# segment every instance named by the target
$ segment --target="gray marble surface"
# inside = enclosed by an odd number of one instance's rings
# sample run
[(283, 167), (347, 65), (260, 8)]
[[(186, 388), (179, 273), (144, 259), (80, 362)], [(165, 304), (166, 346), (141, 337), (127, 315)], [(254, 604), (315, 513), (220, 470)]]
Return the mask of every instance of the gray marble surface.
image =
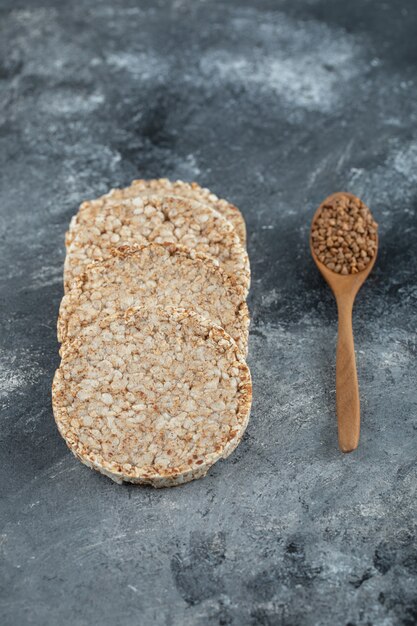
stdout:
[[(417, 481), (416, 282), (417, 222), (417, 6), (415, 1), (343, 0), (115, 1), (2, 0), (0, 6), (0, 287), (1, 291), (0, 626), (154, 626), (256, 625), (277, 626), (412, 626), (417, 623), (416, 485)], [(214, 467), (205, 479), (168, 491), (117, 485), (77, 463), (57, 433), (51, 411), (51, 380), (58, 361), (55, 325), (60, 298), (65, 229), (79, 202), (137, 177), (163, 176), (198, 181), (238, 204), (247, 220), (253, 277), (250, 306), (253, 318), (249, 359), (254, 380), (254, 404), (247, 436), (232, 457)], [(354, 320), (363, 422), (360, 449), (344, 457), (336, 445), (334, 374), (336, 315), (334, 302), (308, 255), (307, 234), (313, 210), (326, 195), (342, 188), (358, 194), (368, 203), (380, 225), (381, 250), (376, 268), (357, 301)]]

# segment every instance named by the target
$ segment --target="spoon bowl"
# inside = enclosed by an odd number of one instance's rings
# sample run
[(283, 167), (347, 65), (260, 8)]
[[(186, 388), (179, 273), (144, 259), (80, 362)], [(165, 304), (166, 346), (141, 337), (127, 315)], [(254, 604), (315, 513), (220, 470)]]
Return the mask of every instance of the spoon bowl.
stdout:
[(338, 313), (338, 338), (336, 360), (336, 403), (338, 426), (338, 440), (340, 449), (344, 452), (351, 452), (358, 447), (360, 432), (360, 404), (352, 325), (352, 313), (354, 301), (359, 290), (371, 272), (376, 260), (378, 245), (378, 234), (376, 234), (376, 249), (374, 255), (364, 269), (354, 274), (348, 274), (344, 275), (334, 272), (318, 259), (314, 250), (312, 238), (313, 229), (317, 219), (325, 205), (335, 201), (340, 197), (347, 197), (358, 202), (357, 197), (350, 193), (344, 192), (338, 192), (327, 197), (318, 208), (313, 218), (310, 233), (310, 248), (313, 259), (320, 272), (332, 291), (336, 300)]

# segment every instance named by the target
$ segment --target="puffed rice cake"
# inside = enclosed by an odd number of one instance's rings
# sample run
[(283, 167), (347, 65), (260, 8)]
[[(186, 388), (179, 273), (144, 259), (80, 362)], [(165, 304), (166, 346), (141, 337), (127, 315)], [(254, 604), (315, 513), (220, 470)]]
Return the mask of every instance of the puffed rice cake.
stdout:
[(149, 309), (139, 308), (106, 318), (81, 328), (79, 338), (63, 345), (61, 364), (55, 375), (52, 393), (54, 415), (59, 431), (74, 454), (84, 463), (118, 482), (125, 481), (163, 487), (177, 485), (203, 476), (216, 461), (229, 455), (238, 444), (246, 428), (250, 412), (252, 388), (249, 370), (236, 344), (224, 330), (194, 312), (175, 309)]
[(221, 214), (207, 206), (187, 198), (150, 196), (124, 199), (116, 202), (105, 198), (88, 203), (71, 221), (71, 225), (66, 237), (67, 253), (64, 268), (64, 284), (67, 291), (72, 282), (84, 272), (86, 266), (96, 260), (103, 260), (110, 257), (112, 247), (124, 245), (171, 242), (180, 244), (203, 253), (217, 260), (232, 281), (243, 286), (247, 296), (250, 283), (250, 269), (248, 256), (232, 226)]
[(211, 258), (176, 244), (151, 244), (137, 248), (125, 246), (112, 251), (112, 258), (91, 265), (73, 284), (61, 303), (58, 321), (58, 338), (61, 342), (78, 336), (81, 327), (92, 322), (99, 316), (111, 315), (134, 306), (146, 306), (150, 308), (171, 306), (193, 310), (220, 326), (235, 340), (242, 354), (247, 355), (249, 316), (243, 288), (231, 281), (221, 268), (216, 265)]
[[(239, 237), (242, 245), (246, 246), (246, 228), (245, 221), (240, 211), (236, 206), (224, 199), (219, 198), (207, 188), (203, 188), (195, 182), (190, 183), (179, 180), (174, 181), (164, 178), (147, 180), (141, 179), (134, 180), (131, 185), (125, 188), (116, 188), (107, 193), (104, 197), (115, 199), (123, 199), (145, 194), (168, 195), (174, 195), (180, 197), (193, 199), (209, 206), (217, 211), (230, 221)], [(84, 209), (82, 204), (80, 210)]]

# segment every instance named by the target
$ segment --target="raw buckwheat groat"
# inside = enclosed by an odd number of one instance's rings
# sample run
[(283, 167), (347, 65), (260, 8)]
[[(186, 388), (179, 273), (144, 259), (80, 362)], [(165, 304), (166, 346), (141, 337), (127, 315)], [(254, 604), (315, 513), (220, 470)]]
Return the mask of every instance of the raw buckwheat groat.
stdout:
[[(236, 206), (225, 200), (219, 198), (207, 188), (203, 188), (195, 182), (189, 183), (179, 180), (175, 181), (171, 181), (165, 178), (148, 180), (140, 179), (134, 180), (130, 186), (125, 188), (111, 190), (105, 197), (116, 199), (123, 199), (129, 197), (134, 197), (141, 194), (172, 195), (180, 197), (187, 197), (203, 203), (215, 209), (231, 222), (243, 245), (246, 245), (246, 227), (244, 219), (240, 211)], [(82, 210), (83, 204), (79, 209)]]
[(75, 281), (61, 303), (58, 324), (58, 337), (61, 342), (78, 336), (81, 327), (92, 322), (99, 316), (111, 315), (134, 306), (145, 305), (150, 308), (171, 306), (193, 310), (225, 329), (235, 340), (243, 355), (247, 353), (249, 317), (243, 287), (233, 283), (223, 271), (207, 256), (179, 245), (166, 243), (134, 248), (125, 246), (114, 250), (112, 258), (89, 266), (81, 277)]
[(52, 393), (54, 414), (58, 427), (68, 446), (82, 462), (117, 481), (151, 484), (156, 487), (173, 486), (204, 476), (213, 463), (228, 456), (239, 443), (248, 422), (251, 402), (251, 383), (249, 370), (235, 343), (223, 330), (195, 313), (182, 310), (158, 308), (152, 311), (148, 309), (130, 309), (124, 314), (109, 317), (81, 328), (79, 338), (62, 346), (62, 362), (55, 375)]
[(357, 273), (365, 269), (376, 253), (377, 225), (369, 209), (359, 198), (347, 193), (337, 193), (327, 199), (315, 218), (311, 238), (312, 247), (317, 258), (332, 271), (344, 275)]
[(96, 260), (104, 260), (110, 257), (112, 248), (124, 245), (171, 242), (180, 244), (209, 256), (217, 260), (232, 282), (241, 285), (247, 294), (250, 282), (250, 272), (248, 256), (231, 224), (214, 209), (195, 201), (173, 197), (146, 196), (121, 200), (116, 204), (105, 199), (91, 202), (73, 218), (70, 230), (67, 234), (67, 254), (64, 267), (64, 283), (67, 290), (75, 278), (82, 275), (87, 265)]

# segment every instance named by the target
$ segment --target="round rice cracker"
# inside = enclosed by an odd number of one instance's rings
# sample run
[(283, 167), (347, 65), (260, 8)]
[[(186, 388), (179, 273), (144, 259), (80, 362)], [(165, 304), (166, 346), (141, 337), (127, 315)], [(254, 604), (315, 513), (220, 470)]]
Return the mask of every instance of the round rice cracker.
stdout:
[[(151, 195), (166, 196), (176, 196), (182, 198), (189, 198), (204, 204), (216, 210), (228, 220), (233, 226), (243, 246), (246, 246), (246, 226), (245, 221), (241, 213), (237, 207), (226, 200), (219, 198), (207, 188), (204, 188), (194, 182), (190, 183), (178, 180), (176, 181), (171, 181), (165, 178), (147, 180), (141, 179), (134, 180), (131, 185), (125, 188), (116, 188), (111, 190), (106, 194), (98, 198), (96, 201), (101, 201), (105, 199), (112, 201), (135, 197)], [(90, 200), (81, 204), (79, 211), (81, 212), (90, 205)]]
[(207, 188), (204, 188), (194, 182), (189, 183), (180, 180), (172, 181), (165, 178), (148, 180), (140, 179), (134, 180), (129, 187), (118, 189), (112, 189), (105, 197), (116, 199), (123, 199), (129, 197), (146, 194), (167, 195), (174, 195), (180, 197), (193, 199), (207, 205), (216, 210), (226, 218), (233, 226), (242, 244), (246, 247), (246, 226), (245, 221), (240, 211), (236, 206), (224, 199), (219, 198)]
[(248, 256), (230, 223), (215, 210), (192, 200), (170, 197), (149, 196), (132, 198), (121, 200), (116, 204), (105, 199), (92, 202), (74, 217), (66, 239), (67, 251), (64, 267), (64, 284), (67, 291), (73, 281), (83, 273), (87, 265), (97, 260), (105, 260), (111, 256), (111, 248), (123, 245), (145, 245), (149, 243), (177, 243), (207, 255), (217, 261), (232, 281), (244, 288), (246, 297), (250, 284), (250, 269)]
[(224, 331), (196, 313), (172, 308), (154, 310), (139, 308), (104, 319), (81, 329), (79, 338), (63, 346), (61, 365), (55, 374), (52, 391), (53, 411), (58, 428), (70, 449), (83, 463), (119, 482), (124, 481), (162, 487), (178, 485), (203, 476), (214, 463), (230, 455), (239, 443), (248, 423), (252, 392), (250, 372), (234, 341)]
[(172, 306), (179, 308), (191, 309), (220, 326), (235, 340), (242, 354), (247, 356), (249, 317), (243, 287), (232, 282), (224, 272), (207, 256), (175, 244), (160, 244), (151, 244), (137, 248), (125, 246), (112, 251), (112, 258), (88, 266), (85, 273), (73, 283), (71, 289), (64, 297), (61, 303), (58, 321), (58, 339), (62, 342), (78, 336), (81, 327), (91, 323), (99, 316), (112, 315), (133, 306), (146, 306), (150, 308)]

